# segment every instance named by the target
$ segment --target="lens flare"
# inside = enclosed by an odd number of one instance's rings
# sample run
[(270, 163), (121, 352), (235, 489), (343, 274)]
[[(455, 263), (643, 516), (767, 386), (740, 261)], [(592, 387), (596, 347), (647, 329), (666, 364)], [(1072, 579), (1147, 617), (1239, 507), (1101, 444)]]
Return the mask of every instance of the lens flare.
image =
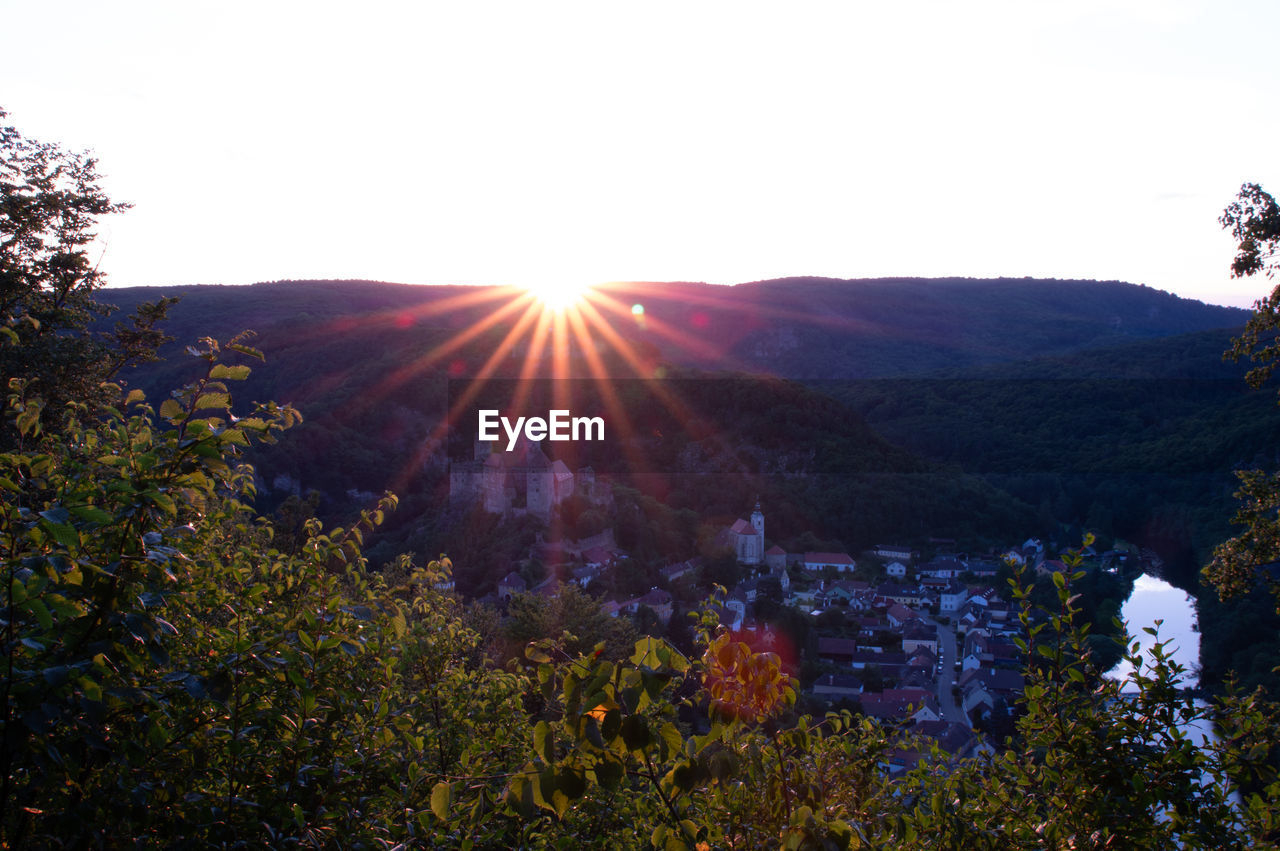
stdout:
[(561, 312), (578, 304), (584, 297), (589, 288), (586, 284), (567, 282), (555, 279), (528, 284), (528, 289), (545, 308), (555, 312)]

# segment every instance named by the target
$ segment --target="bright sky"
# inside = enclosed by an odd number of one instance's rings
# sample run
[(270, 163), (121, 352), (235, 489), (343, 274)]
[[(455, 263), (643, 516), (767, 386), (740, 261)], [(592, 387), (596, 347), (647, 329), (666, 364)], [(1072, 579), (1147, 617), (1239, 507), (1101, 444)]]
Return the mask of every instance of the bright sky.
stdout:
[(576, 2), (318, 3), (30, 2), (0, 0), (0, 104), (24, 135), (97, 153), (111, 194), (136, 206), (110, 223), (104, 265), (115, 285), (250, 282), (288, 278), (364, 278), (415, 283), (516, 283), (683, 280), (729, 283), (785, 276), (1023, 276), (1128, 280), (1215, 303), (1246, 306), (1268, 288), (1263, 281), (1230, 282), (1231, 241), (1215, 220), (1245, 180), (1280, 192), (1280, 115), (1272, 106), (1280, 89), (1280, 2), (1192, 2), (934, 3)]

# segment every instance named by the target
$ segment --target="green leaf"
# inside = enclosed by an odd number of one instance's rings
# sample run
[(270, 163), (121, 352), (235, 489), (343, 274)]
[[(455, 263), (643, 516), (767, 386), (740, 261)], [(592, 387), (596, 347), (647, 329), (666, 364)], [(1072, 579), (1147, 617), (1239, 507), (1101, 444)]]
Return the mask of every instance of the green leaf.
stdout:
[(601, 734), (599, 725), (595, 717), (589, 715), (583, 717), (583, 734), (587, 741), (594, 746), (602, 750), (606, 747), (604, 740)]
[(111, 522), (113, 518), (110, 514), (94, 506), (73, 506), (69, 508), (70, 513), (79, 518), (99, 525), (103, 525)]
[(665, 744), (663, 757), (668, 758), (681, 752), (683, 747), (683, 737), (673, 723), (667, 722), (661, 728), (660, 733), (664, 746)]
[(37, 400), (24, 406), (16, 418), (16, 425), (20, 434), (24, 436), (34, 436), (39, 434), (41, 429), (39, 421), (43, 403)]
[(216, 364), (210, 372), (209, 378), (219, 380), (245, 380), (249, 375), (251, 371), (250, 367), (243, 365), (236, 365)]
[(431, 811), (442, 821), (447, 821), (452, 800), (452, 785), (446, 781), (439, 781), (433, 788), (430, 801)]
[(570, 800), (582, 797), (586, 790), (586, 783), (584, 773), (578, 769), (568, 768), (558, 775), (558, 788)]
[(25, 601), (23, 607), (34, 616), (44, 630), (48, 630), (52, 628), (53, 624), (53, 620), (50, 612), (43, 602), (37, 598), (32, 598)]
[(620, 784), (625, 774), (625, 769), (621, 762), (609, 758), (596, 764), (594, 768), (597, 781), (601, 786), (607, 789), (614, 789)]
[(159, 412), (160, 416), (174, 422), (181, 420), (187, 414), (181, 403), (171, 398), (166, 400), (161, 404)]
[(534, 777), (531, 783), (534, 803), (543, 808), (556, 811), (555, 794), (557, 790), (557, 781), (555, 769), (551, 765), (546, 767)]
[(550, 726), (547, 721), (541, 720), (535, 725), (533, 737), (535, 751), (546, 763), (553, 763), (555, 759), (555, 741)]
[(75, 547), (79, 545), (79, 535), (76, 529), (72, 525), (42, 522), (41, 525), (54, 541), (66, 547)]
[(265, 362), (265, 355), (258, 349), (233, 342), (228, 344), (226, 348), (257, 359)]
[(628, 715), (621, 724), (621, 733), (626, 747), (631, 751), (641, 750), (649, 745), (652, 740), (651, 733), (644, 717), (636, 715)]
[(610, 743), (618, 736), (621, 728), (622, 718), (622, 714), (620, 710), (616, 708), (612, 708), (607, 711), (601, 725), (600, 732), (602, 737), (605, 742)]
[(217, 409), (225, 409), (229, 408), (231, 401), (229, 393), (213, 392), (201, 394), (196, 400), (194, 410)]
[(96, 681), (89, 677), (81, 677), (78, 682), (88, 700), (96, 702), (101, 702), (102, 698), (102, 689), (100, 684)]

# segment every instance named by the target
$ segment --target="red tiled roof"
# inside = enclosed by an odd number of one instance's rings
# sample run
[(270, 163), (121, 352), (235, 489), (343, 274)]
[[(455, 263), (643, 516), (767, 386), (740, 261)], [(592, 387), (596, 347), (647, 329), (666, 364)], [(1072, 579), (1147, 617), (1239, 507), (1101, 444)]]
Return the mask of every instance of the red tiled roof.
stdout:
[(805, 552), (804, 557), (804, 563), (837, 564), (842, 564), (851, 565), (855, 564), (854, 560), (846, 553), (817, 552)]

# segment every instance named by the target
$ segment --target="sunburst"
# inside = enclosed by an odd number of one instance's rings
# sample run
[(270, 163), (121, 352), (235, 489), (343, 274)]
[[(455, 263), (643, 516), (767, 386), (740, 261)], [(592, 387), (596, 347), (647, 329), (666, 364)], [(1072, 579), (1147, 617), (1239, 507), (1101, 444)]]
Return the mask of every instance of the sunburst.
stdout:
[(583, 300), (591, 288), (585, 283), (570, 281), (558, 278), (548, 278), (527, 285), (527, 289), (542, 306), (554, 313), (562, 313), (573, 308)]
[[(722, 348), (708, 340), (696, 321), (671, 324), (643, 307), (647, 295), (657, 295), (646, 284), (604, 283), (589, 285), (549, 278), (519, 287), (491, 287), (411, 311), (413, 323), (480, 308), (485, 314), (461, 327), (434, 348), (385, 376), (361, 401), (370, 404), (448, 362), (467, 363), (465, 372), (455, 373), (450, 366), (449, 376), (467, 381), (439, 423), (421, 443), (407, 467), (394, 477), (393, 489), (405, 490), (415, 472), (442, 448), (451, 428), (464, 427), (463, 414), (490, 381), (500, 377), (518, 377), (504, 409), (524, 411), (532, 379), (590, 378), (598, 382), (597, 391), (626, 466), (637, 471), (647, 466), (636, 453), (633, 424), (615, 385), (628, 378), (645, 380), (651, 400), (666, 408), (680, 422), (689, 422), (693, 415), (683, 400), (657, 380), (652, 351), (636, 347), (636, 339), (660, 338), (701, 359), (731, 370), (741, 366)], [(552, 388), (556, 408), (572, 408), (572, 381), (554, 382)], [(704, 298), (705, 302), (733, 310), (736, 306), (732, 299)], [(395, 317), (381, 316), (364, 320), (390, 324)], [(476, 346), (483, 347), (484, 355), (476, 362)]]

